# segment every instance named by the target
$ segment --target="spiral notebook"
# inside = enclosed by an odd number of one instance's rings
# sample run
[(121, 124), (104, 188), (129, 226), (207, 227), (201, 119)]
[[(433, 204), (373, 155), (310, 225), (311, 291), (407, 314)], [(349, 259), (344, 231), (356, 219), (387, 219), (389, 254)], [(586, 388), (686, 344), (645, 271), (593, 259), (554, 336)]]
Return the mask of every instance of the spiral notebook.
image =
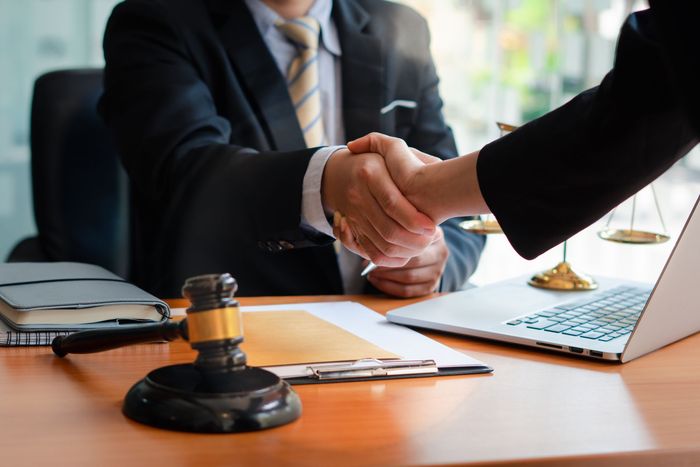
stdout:
[(55, 330), (49, 331), (20, 331), (14, 330), (7, 325), (4, 321), (0, 319), (0, 346), (35, 346), (50, 345), (53, 339), (57, 336), (70, 334), (75, 331), (59, 331)]

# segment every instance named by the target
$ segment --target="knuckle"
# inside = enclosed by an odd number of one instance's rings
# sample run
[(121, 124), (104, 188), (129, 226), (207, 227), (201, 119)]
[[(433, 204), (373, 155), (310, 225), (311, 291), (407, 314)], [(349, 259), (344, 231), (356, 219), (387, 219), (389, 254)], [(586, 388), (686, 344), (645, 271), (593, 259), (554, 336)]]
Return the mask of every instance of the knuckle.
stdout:
[(418, 276), (415, 270), (409, 270), (405, 271), (405, 280), (410, 283), (414, 283), (418, 281)]
[(396, 253), (395, 248), (393, 245), (389, 244), (381, 244), (380, 247), (382, 253), (387, 259), (394, 258), (396, 257)]
[(385, 255), (378, 251), (374, 251), (370, 253), (368, 253), (369, 259), (373, 262), (378, 266), (390, 266), (390, 260)]
[(407, 239), (406, 244), (407, 248), (414, 251), (414, 256), (418, 257), (423, 256), (428, 249), (430, 245), (430, 241), (423, 236), (413, 234)]
[(432, 242), (432, 238), (427, 235), (423, 235), (419, 237), (418, 243), (421, 249), (426, 249), (430, 246)]
[(397, 243), (401, 239), (402, 229), (396, 225), (387, 225), (382, 228), (381, 233), (382, 237), (389, 243)]
[(449, 258), (449, 250), (446, 249), (446, 248), (442, 248), (440, 254), (440, 259), (443, 263), (444, 262)]
[(437, 256), (438, 260), (442, 262), (446, 261), (450, 254), (449, 249), (444, 245), (439, 245), (437, 249)]
[(399, 245), (388, 243), (383, 249), (383, 253), (387, 256), (391, 258), (403, 258), (405, 255), (405, 249)]
[(399, 196), (394, 193), (385, 193), (382, 198), (381, 203), (385, 211), (390, 214), (394, 213), (398, 210), (399, 204)]
[(371, 165), (368, 160), (362, 160), (356, 168), (355, 173), (356, 177), (364, 182), (368, 182), (372, 178), (373, 172)]
[[(346, 195), (347, 205), (352, 206), (360, 206), (363, 198), (362, 192), (356, 186), (352, 186), (347, 190)], [(350, 213), (344, 213), (347, 217), (351, 215)], [(355, 219), (347, 219), (350, 221), (355, 221)]]
[(392, 137), (391, 139), (390, 137), (390, 143), (394, 149), (408, 149), (408, 147), (404, 140), (403, 140), (399, 138)]
[(398, 268), (402, 268), (405, 265), (406, 261), (404, 258), (389, 258), (390, 263), (389, 266), (394, 270)]

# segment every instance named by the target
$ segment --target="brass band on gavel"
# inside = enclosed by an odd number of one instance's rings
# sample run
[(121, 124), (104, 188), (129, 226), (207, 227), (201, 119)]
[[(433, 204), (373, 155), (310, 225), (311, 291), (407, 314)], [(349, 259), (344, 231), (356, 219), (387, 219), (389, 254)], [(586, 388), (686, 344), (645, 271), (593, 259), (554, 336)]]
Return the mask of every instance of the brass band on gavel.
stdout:
[(240, 309), (236, 306), (231, 307), (226, 307), (203, 311), (187, 312), (187, 321), (189, 340), (191, 344), (226, 339), (233, 339), (237, 337), (242, 336), (243, 332)]

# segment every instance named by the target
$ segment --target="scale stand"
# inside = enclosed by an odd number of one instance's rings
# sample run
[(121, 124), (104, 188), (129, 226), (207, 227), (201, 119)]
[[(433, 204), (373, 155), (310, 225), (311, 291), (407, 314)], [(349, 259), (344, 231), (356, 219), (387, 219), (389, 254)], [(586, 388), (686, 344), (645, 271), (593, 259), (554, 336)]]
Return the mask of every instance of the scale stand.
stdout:
[(554, 290), (579, 291), (586, 291), (598, 289), (598, 285), (592, 277), (581, 273), (576, 272), (566, 260), (567, 250), (567, 242), (563, 242), (563, 260), (552, 268), (536, 274), (529, 279), (528, 284), (535, 287)]

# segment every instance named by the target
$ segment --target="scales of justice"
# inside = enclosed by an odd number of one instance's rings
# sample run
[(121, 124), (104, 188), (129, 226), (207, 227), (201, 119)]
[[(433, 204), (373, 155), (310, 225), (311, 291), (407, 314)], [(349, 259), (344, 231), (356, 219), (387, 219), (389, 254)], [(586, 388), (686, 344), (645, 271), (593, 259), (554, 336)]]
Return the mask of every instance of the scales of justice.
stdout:
[[(567, 260), (567, 242), (563, 241), (563, 260), (551, 268), (533, 275), (528, 281), (529, 285), (540, 288), (556, 290), (579, 291), (594, 290), (599, 286), (593, 278), (576, 271)], [(628, 228), (612, 228), (611, 224), (617, 208), (613, 209), (608, 218), (605, 227), (597, 233), (601, 239), (613, 242), (631, 244), (659, 244), (668, 241), (670, 237), (667, 232), (653, 184), (650, 184), (656, 210), (664, 233), (658, 233), (635, 229), (636, 193), (632, 199), (632, 208), (631, 217)], [(460, 227), (466, 232), (488, 235), (504, 233), (495, 218), (490, 215), (461, 222)], [(496, 122), (502, 136), (515, 130), (519, 127), (500, 122)]]

